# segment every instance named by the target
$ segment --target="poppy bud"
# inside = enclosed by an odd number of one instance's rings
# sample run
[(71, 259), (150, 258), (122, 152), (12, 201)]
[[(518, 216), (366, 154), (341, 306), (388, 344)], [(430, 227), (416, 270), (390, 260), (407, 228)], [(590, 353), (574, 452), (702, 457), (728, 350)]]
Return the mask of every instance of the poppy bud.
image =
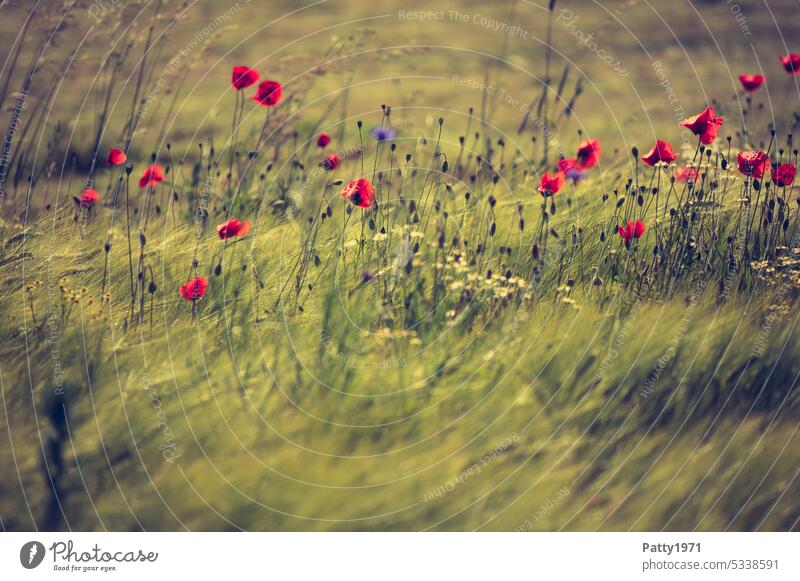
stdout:
[(148, 290), (150, 294), (154, 294), (156, 292), (157, 288), (156, 284), (155, 282), (151, 280), (149, 284)]

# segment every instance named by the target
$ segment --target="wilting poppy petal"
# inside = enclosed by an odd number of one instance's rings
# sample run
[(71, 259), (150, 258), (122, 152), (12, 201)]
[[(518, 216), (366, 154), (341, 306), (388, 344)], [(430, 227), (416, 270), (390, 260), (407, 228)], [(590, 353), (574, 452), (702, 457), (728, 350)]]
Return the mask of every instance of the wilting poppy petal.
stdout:
[(258, 80), (260, 76), (258, 72), (245, 66), (236, 66), (233, 67), (231, 83), (235, 90), (241, 90), (254, 84)]
[(272, 80), (265, 80), (259, 84), (257, 91), (253, 99), (263, 106), (268, 107), (276, 105), (280, 100), (282, 96), (282, 86), (279, 82)]
[(329, 144), (331, 140), (328, 134), (324, 132), (320, 133), (317, 139), (317, 146), (321, 148), (324, 148)]
[(369, 180), (363, 177), (351, 182), (341, 190), (341, 195), (353, 204), (363, 208), (370, 208), (375, 200), (375, 191), (373, 186)]

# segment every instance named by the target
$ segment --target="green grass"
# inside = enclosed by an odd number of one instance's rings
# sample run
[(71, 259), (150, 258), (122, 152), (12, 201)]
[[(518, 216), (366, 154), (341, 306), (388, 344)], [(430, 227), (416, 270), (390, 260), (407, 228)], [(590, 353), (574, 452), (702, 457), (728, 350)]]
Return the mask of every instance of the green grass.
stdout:
[[(177, 164), (155, 194), (145, 254), (158, 290), (132, 309), (125, 205), (94, 207), (86, 224), (76, 223), (73, 201), (86, 175), (40, 177), (29, 202), (20, 186), (6, 202), (0, 253), (0, 467), (0, 517), (3, 529), (66, 528), (85, 530), (520, 530), (789, 530), (800, 521), (798, 427), (796, 273), (762, 280), (741, 256), (729, 278), (723, 239), (736, 228), (742, 180), (713, 160), (708, 172), (721, 182), (725, 204), (696, 210), (718, 227), (719, 238), (700, 237), (699, 250), (661, 280), (647, 269), (660, 225), (628, 195), (619, 215), (615, 209), (631, 171), (627, 150), (660, 137), (679, 143), (675, 117), (652, 74), (652, 59), (663, 61), (689, 115), (706, 104), (698, 87), (719, 100), (734, 133), (733, 86), (719, 62), (736, 74), (754, 64), (724, 26), (725, 6), (705, 7), (711, 27), (720, 27), (723, 62), (687, 9), (663, 8), (691, 54), (698, 77), (680, 74), (687, 63), (658, 19), (641, 5), (616, 7), (642, 35), (652, 58), (645, 58), (598, 7), (581, 8), (581, 24), (620, 57), (640, 84), (630, 89), (590, 53), (574, 51), (589, 87), (557, 136), (566, 153), (575, 149), (577, 128), (604, 141), (604, 158), (587, 181), (556, 196), (557, 208), (539, 238), (540, 214), (529, 136), (516, 137), (520, 109), (503, 102), (460, 168), (456, 162), (470, 107), (480, 108), (481, 93), (456, 86), (451, 75), (481, 80), (489, 60), (467, 51), (498, 51), (502, 38), (484, 29), (448, 21), (424, 26), (396, 19), (397, 5), (382, 1), (367, 6), (349, 2), (342, 14), (328, 5), (293, 18), (294, 27), (276, 25), (261, 46), (256, 39), (234, 46), (259, 24), (243, 12), (196, 57), (186, 79), (209, 75), (183, 99), (167, 124), (167, 100), (160, 101), (133, 142), (131, 183), (134, 269), (138, 252), (136, 225), (145, 195), (133, 184), (154, 149), (166, 165), (170, 156), (154, 143), (164, 126)], [(330, 48), (328, 30), (281, 51), (269, 76), (288, 79), (309, 67), (324, 52), (396, 47), (334, 65), (318, 79), (303, 81), (291, 124), (267, 148), (241, 193), (234, 196), (226, 185), (227, 156), (220, 165), (205, 225), (195, 224), (193, 208), (207, 170), (198, 160), (197, 141), (223, 147), (231, 124), (225, 89), (231, 63), (271, 68), (257, 60), (305, 32), (364, 16), (393, 13), (395, 17), (369, 24), (378, 31), (356, 42), (345, 37), (356, 25), (342, 25), (343, 46)], [(375, 180), (381, 201), (416, 199), (419, 225), (407, 205), (346, 217), (338, 186), (313, 169), (320, 159), (314, 150), (296, 155), (303, 167), (287, 164), (295, 128), (303, 140), (321, 123), (347, 148), (360, 144), (355, 119), (364, 119), (366, 136), (386, 102), (401, 136), (396, 154), (380, 149)], [(511, 70), (521, 65), (540, 75), (541, 50), (513, 40), (506, 47), (511, 66), (490, 71), (526, 103), (538, 90), (533, 78)], [(45, 158), (61, 163), (59, 152), (76, 149), (85, 163), (95, 108), (71, 116), (75, 142), (55, 141)], [(167, 46), (178, 49), (222, 8), (199, 3), (188, 24), (175, 28)], [(623, 216), (643, 215), (649, 232), (633, 250), (624, 248), (613, 230)], [(212, 228), (230, 214), (252, 220), (252, 235), (224, 246)], [(192, 260), (211, 285), (194, 310), (176, 291), (192, 272)], [(773, 59), (780, 49), (765, 15), (751, 16), (759, 49)], [(539, 37), (544, 33), (539, 12), (521, 3), (514, 18)], [(352, 71), (354, 82), (378, 80), (350, 93), (342, 114), (335, 92)], [(451, 8), (503, 18), (508, 6), (478, 4)], [(396, 49), (412, 32), (420, 44), (453, 44), (457, 49)], [(793, 89), (772, 63), (773, 92), (791, 96)], [(436, 148), (439, 115), (445, 117), (441, 147), (451, 167), (443, 174)], [(346, 182), (362, 174), (357, 156), (335, 173)], [(55, 116), (76, 113), (78, 94), (65, 94)], [(763, 110), (753, 123), (754, 141), (768, 141)], [(260, 109), (242, 132), (249, 144), (263, 119)], [(98, 173), (98, 189), (108, 203), (111, 172)], [(112, 115), (112, 136), (122, 130), (126, 104)], [(372, 176), (374, 147), (369, 136), (363, 173)], [(543, 263), (531, 258), (532, 244), (547, 239)], [(321, 195), (330, 201), (333, 217), (318, 221)], [(415, 242), (421, 244), (409, 269), (401, 259)], [(492, 146), (494, 171), (476, 163)], [(709, 259), (701, 242), (711, 239), (721, 254)], [(87, 67), (74, 71), (77, 86), (86, 87)], [(789, 217), (796, 222), (795, 191), (789, 193)], [(517, 203), (524, 204), (525, 230), (518, 228)], [(61, 508), (55, 505), (48, 472), (57, 484)], [(562, 29), (554, 45), (574, 48)], [(691, 237), (676, 225), (675, 243)], [(308, 268), (299, 286), (295, 264)], [(784, 124), (792, 109), (775, 110)], [(489, 251), (474, 251), (483, 236)], [(263, 158), (275, 154), (270, 172)], [(592, 285), (596, 268), (603, 285)]]

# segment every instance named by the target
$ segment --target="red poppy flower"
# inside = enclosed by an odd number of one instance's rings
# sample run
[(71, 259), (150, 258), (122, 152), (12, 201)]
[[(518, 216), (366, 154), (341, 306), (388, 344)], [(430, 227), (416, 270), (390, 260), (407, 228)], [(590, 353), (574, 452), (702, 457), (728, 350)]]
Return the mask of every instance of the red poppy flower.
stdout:
[(147, 167), (139, 180), (139, 187), (144, 188), (150, 186), (155, 185), (164, 180), (164, 171), (162, 167), (156, 164)]
[(719, 129), (723, 122), (723, 117), (716, 118), (713, 107), (708, 107), (702, 112), (694, 116), (680, 122), (680, 125), (687, 128), (695, 135), (699, 136), (701, 143), (707, 145), (711, 143), (716, 139)]
[(233, 237), (244, 237), (250, 230), (250, 222), (246, 220), (241, 221), (235, 218), (217, 226), (217, 232), (220, 238), (224, 240)]
[(652, 167), (653, 166), (660, 161), (669, 164), (676, 160), (679, 156), (679, 154), (675, 153), (670, 145), (666, 142), (662, 140), (657, 140), (655, 145), (642, 159), (646, 164)]
[(280, 100), (282, 96), (282, 87), (279, 82), (272, 80), (265, 80), (259, 84), (257, 91), (253, 99), (263, 106), (268, 107), (276, 105)]
[(743, 74), (739, 75), (739, 79), (744, 89), (748, 92), (754, 92), (760, 88), (763, 84), (765, 80), (764, 75), (756, 74)]
[(618, 232), (620, 236), (625, 242), (629, 242), (632, 238), (637, 239), (641, 238), (646, 230), (646, 226), (644, 222), (640, 220), (628, 221), (625, 227), (619, 226), (618, 228)]
[(375, 191), (373, 186), (369, 180), (362, 177), (355, 181), (351, 181), (347, 186), (342, 189), (341, 195), (355, 205), (365, 208), (371, 207), (375, 199)]
[(124, 163), (127, 158), (126, 154), (122, 150), (112, 147), (109, 151), (105, 163), (106, 166), (116, 165), (120, 165)]
[(599, 139), (590, 139), (589, 140), (585, 140), (580, 143), (577, 154), (577, 159), (581, 166), (581, 169), (586, 168), (591, 168), (595, 166), (599, 159), (601, 151)]
[(780, 60), (784, 67), (787, 72), (793, 74), (800, 74), (800, 54), (790, 53), (786, 55), (780, 56)]
[(204, 295), (208, 287), (208, 279), (201, 277), (196, 277), (191, 279), (179, 287), (179, 291), (181, 295), (185, 300), (190, 301), (201, 299)]
[(90, 207), (99, 201), (100, 197), (96, 190), (91, 188), (87, 188), (80, 194), (80, 203), (81, 207)]
[(740, 172), (746, 176), (761, 179), (765, 170), (769, 160), (767, 154), (762, 151), (749, 151), (747, 152), (739, 152), (737, 159), (738, 168)]
[(236, 66), (233, 67), (231, 83), (235, 90), (239, 91), (252, 85), (257, 82), (260, 76), (258, 72), (245, 66)]
[(331, 140), (329, 136), (326, 132), (321, 132), (323, 133), (320, 133), (317, 139), (317, 144), (320, 148), (324, 148), (329, 144)]
[(772, 167), (772, 181), (778, 186), (782, 187), (789, 186), (792, 184), (796, 174), (796, 167), (791, 164), (781, 164)]
[(695, 182), (699, 177), (699, 172), (697, 168), (679, 167), (675, 169), (674, 175), (676, 180), (680, 182), (685, 182), (690, 181)]
[(538, 187), (538, 191), (545, 197), (554, 195), (564, 186), (564, 173), (560, 171), (551, 176), (549, 172), (545, 172), (541, 177), (539, 186)]
[(341, 161), (341, 157), (335, 154), (332, 154), (327, 156), (321, 165), (327, 171), (332, 171), (336, 169), (339, 165)]

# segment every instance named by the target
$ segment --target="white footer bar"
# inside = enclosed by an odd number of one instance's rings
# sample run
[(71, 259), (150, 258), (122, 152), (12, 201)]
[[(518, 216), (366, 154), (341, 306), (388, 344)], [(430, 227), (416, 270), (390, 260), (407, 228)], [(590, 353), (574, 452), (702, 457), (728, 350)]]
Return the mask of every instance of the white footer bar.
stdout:
[(5, 533), (0, 536), (0, 579), (100, 578), (119, 580), (165, 579), (170, 574), (201, 573), (204, 580), (223, 575), (230, 579), (256, 576), (260, 579), (322, 579), (330, 581), (455, 579), (459, 581), (506, 579), (681, 579), (763, 579), (767, 580), (800, 579), (800, 535), (793, 533), (41, 533)]

